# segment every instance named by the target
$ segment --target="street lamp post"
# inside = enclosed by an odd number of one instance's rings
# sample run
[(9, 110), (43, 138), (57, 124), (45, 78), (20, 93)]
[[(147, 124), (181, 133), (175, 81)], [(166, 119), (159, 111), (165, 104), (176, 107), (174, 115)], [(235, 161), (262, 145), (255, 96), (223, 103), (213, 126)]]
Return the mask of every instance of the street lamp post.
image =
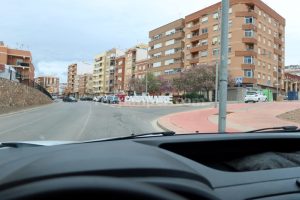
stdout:
[(220, 78), (220, 87), (219, 94), (220, 98), (219, 111), (219, 118), (218, 125), (219, 133), (225, 133), (226, 131), (226, 127), (227, 107), (227, 99), (228, 79), (228, 28), (229, 8), (229, 0), (222, 0), (222, 18), (221, 39), (221, 57)]

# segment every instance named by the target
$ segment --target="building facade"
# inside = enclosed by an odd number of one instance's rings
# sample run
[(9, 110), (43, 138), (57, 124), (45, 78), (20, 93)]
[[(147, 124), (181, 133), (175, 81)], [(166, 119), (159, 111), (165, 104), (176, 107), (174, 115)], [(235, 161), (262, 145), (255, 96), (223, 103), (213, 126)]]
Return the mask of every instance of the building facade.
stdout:
[(28, 84), (34, 82), (35, 69), (33, 64), (32, 63), (32, 56), (30, 51), (21, 50), (17, 49), (13, 49), (8, 47), (2, 42), (0, 42), (0, 65), (7, 65), (14, 68), (17, 72), (17, 78), (21, 83)]
[(181, 72), (184, 67), (184, 35), (185, 37), (184, 30), (185, 23), (184, 19), (179, 19), (175, 21), (155, 29), (149, 32), (149, 52), (148, 50), (149, 58), (149, 63), (150, 71), (156, 76), (163, 76), (167, 78), (171, 78), (175, 76)]
[(115, 93), (114, 88), (115, 90), (115, 85), (114, 80), (115, 82), (116, 61), (116, 57), (118, 57), (124, 55), (124, 52), (123, 52), (115, 48), (110, 50), (96, 56), (94, 62), (93, 81), (94, 87), (93, 85), (95, 95), (101, 95)]
[(53, 96), (58, 96), (60, 92), (59, 91), (60, 86), (59, 79), (58, 77), (48, 76), (41, 76), (36, 78), (35, 77), (35, 82), (42, 86), (43, 87)]
[(84, 75), (85, 74), (92, 74), (93, 70), (93, 65), (88, 64), (90, 63), (82, 62), (77, 62), (79, 63), (75, 63), (68, 66), (68, 86), (66, 91), (73, 96), (75, 96), (77, 99), (79, 96), (80, 81)]
[(139, 79), (144, 79), (147, 72), (148, 74), (149, 70), (149, 59), (143, 59), (145, 60), (141, 60), (137, 62), (136, 61), (136, 66), (135, 77)]
[[(229, 73), (233, 79), (242, 79), (242, 83), (244, 87), (268, 88), (276, 91), (277, 86), (283, 90), (282, 80), (285, 50), (285, 19), (260, 0), (231, 0), (229, 14), (229, 58), (228, 62), (229, 68)], [(220, 17), (221, 3), (218, 3), (189, 15), (185, 17), (185, 67), (187, 68), (199, 65), (213, 65), (219, 60), (220, 44)]]
[(124, 91), (124, 87), (125, 71), (125, 56), (121, 56), (116, 58), (116, 65), (115, 82), (115, 90), (119, 93), (125, 92)]
[(124, 85), (124, 90), (127, 92), (129, 92), (130, 88), (129, 87), (129, 83), (132, 78), (135, 78), (136, 62), (138, 62), (147, 58), (147, 51), (148, 45), (144, 44), (139, 44), (132, 48), (128, 49), (125, 53), (125, 66)]

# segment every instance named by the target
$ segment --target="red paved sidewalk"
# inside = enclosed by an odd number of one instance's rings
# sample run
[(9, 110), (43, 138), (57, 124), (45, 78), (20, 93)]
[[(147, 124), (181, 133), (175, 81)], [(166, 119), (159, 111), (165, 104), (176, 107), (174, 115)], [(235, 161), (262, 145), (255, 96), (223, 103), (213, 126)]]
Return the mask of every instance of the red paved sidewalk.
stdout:
[[(227, 115), (227, 132), (237, 132), (242, 131), (242, 132), (260, 128), (262, 128), (278, 126), (295, 125), (300, 127), (300, 121), (299, 124), (281, 120), (275, 117), (283, 113), (300, 108), (300, 102), (274, 102), (272, 103), (242, 104), (234, 104), (228, 105), (228, 112), (232, 112)], [(177, 133), (193, 133), (197, 131), (201, 133), (213, 133), (217, 132), (218, 128), (218, 109), (212, 108), (204, 109), (188, 112), (179, 113), (168, 115), (158, 119), (157, 124), (165, 129), (174, 131)]]

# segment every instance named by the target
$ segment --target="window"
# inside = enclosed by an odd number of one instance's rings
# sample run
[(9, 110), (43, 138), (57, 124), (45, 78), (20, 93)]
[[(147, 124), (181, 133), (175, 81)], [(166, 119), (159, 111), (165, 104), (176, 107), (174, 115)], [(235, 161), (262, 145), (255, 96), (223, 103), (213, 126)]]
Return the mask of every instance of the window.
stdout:
[(213, 36), (212, 43), (213, 45), (217, 44), (218, 40), (219, 40), (218, 37), (219, 36), (215, 36), (214, 38)]
[(248, 24), (254, 24), (254, 18), (252, 17), (245, 17), (245, 23)]
[(118, 62), (118, 65), (122, 65), (123, 63), (122, 59), (121, 61)]
[(174, 63), (174, 59), (168, 59), (170, 60), (165, 60), (165, 65), (170, 65)]
[(229, 28), (232, 27), (232, 20), (229, 20), (228, 23)]
[(258, 26), (259, 29), (263, 28), (262, 27), (261, 23), (259, 23)]
[(163, 54), (160, 52), (152, 55), (154, 56), (152, 57), (158, 58)]
[(263, 26), (263, 30), (265, 33), (266, 29), (266, 26)]
[(190, 28), (193, 26), (193, 23), (191, 22), (187, 24), (187, 27)]
[(175, 53), (175, 49), (172, 49), (165, 51), (165, 55), (170, 55)]
[(174, 34), (176, 31), (177, 30), (173, 29), (171, 30), (170, 30), (166, 32), (166, 36)]
[(253, 37), (254, 35), (254, 34), (253, 30), (249, 29), (245, 30), (245, 37)]
[(267, 39), (263, 38), (263, 44), (266, 44), (266, 40)]
[(160, 67), (161, 66), (161, 62), (155, 62), (157, 63), (153, 63), (153, 67)]
[(271, 29), (268, 29), (268, 32), (271, 36), (272, 32)]
[(231, 39), (232, 37), (232, 33), (229, 33), (228, 35), (228, 39)]
[(271, 81), (271, 78), (268, 74), (268, 81)]
[(191, 44), (189, 44), (185, 47), (188, 49), (192, 48), (191, 47)]
[(174, 38), (173, 40), (166, 41), (165, 45), (167, 46), (171, 45), (175, 43), (175, 42)]
[(218, 31), (219, 29), (219, 25), (217, 24), (213, 26), (213, 31)]
[(258, 77), (259, 80), (261, 78), (261, 74), (259, 72), (257, 77)]
[(268, 20), (271, 25), (272, 21), (272, 20), (269, 16)]
[(156, 76), (156, 77), (161, 75), (161, 72), (154, 72), (153, 75)]
[(248, 69), (247, 69), (245, 70), (244, 71), (244, 76), (249, 78), (253, 78), (253, 71)]
[(219, 17), (219, 13), (217, 12), (216, 11), (213, 15), (214, 20), (215, 19), (218, 19)]
[(261, 48), (258, 48), (258, 53), (260, 56), (261, 52)]
[(201, 54), (200, 52), (201, 57), (207, 57), (208, 53), (207, 51), (201, 51)]
[(232, 12), (232, 8), (230, 6), (229, 10), (229, 14), (233, 13)]
[(189, 39), (193, 36), (191, 34), (187, 34), (187, 38)]
[(262, 13), (260, 9), (258, 12), (261, 17), (261, 15)]
[(208, 33), (208, 28), (203, 28), (201, 31), (202, 34), (204, 34)]
[(229, 57), (227, 64), (230, 65), (231, 63), (231, 59)]
[(271, 42), (272, 41), (268, 40), (268, 46), (271, 46)]
[(213, 54), (214, 56), (218, 56), (219, 54), (219, 49), (213, 49)]
[(162, 43), (158, 43), (160, 44), (155, 44), (154, 47), (154, 49), (161, 48), (162, 47)]
[(262, 78), (264, 81), (265, 77), (265, 74), (263, 74)]
[(202, 47), (204, 45), (208, 45), (208, 40), (206, 39), (207, 40), (202, 40), (201, 43)]
[(261, 36), (259, 34), (258, 39), (259, 43), (261, 40)]
[(244, 64), (253, 64), (254, 62), (253, 61), (253, 57), (251, 56), (245, 56), (244, 59)]
[(206, 15), (202, 17), (201, 22), (203, 23), (207, 23), (208, 21), (208, 15)]
[(259, 59), (257, 63), (259, 63), (256, 65), (260, 66), (261, 64), (260, 60)]

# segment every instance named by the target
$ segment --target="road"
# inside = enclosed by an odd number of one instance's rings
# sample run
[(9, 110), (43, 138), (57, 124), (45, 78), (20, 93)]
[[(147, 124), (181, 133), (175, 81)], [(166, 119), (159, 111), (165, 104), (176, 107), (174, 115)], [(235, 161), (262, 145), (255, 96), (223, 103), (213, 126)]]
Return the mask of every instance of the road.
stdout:
[(35, 109), (10, 115), (0, 115), (0, 142), (11, 141), (32, 141), (49, 140), (54, 141), (58, 140), (69, 141), (83, 141), (103, 138), (107, 138), (121, 136), (127, 136), (133, 134), (145, 133), (161, 131), (155, 124), (155, 120), (160, 117), (168, 114), (196, 109), (196, 107), (180, 106), (150, 107), (116, 107), (106, 104), (95, 102), (88, 102), (68, 103), (60, 102)]

